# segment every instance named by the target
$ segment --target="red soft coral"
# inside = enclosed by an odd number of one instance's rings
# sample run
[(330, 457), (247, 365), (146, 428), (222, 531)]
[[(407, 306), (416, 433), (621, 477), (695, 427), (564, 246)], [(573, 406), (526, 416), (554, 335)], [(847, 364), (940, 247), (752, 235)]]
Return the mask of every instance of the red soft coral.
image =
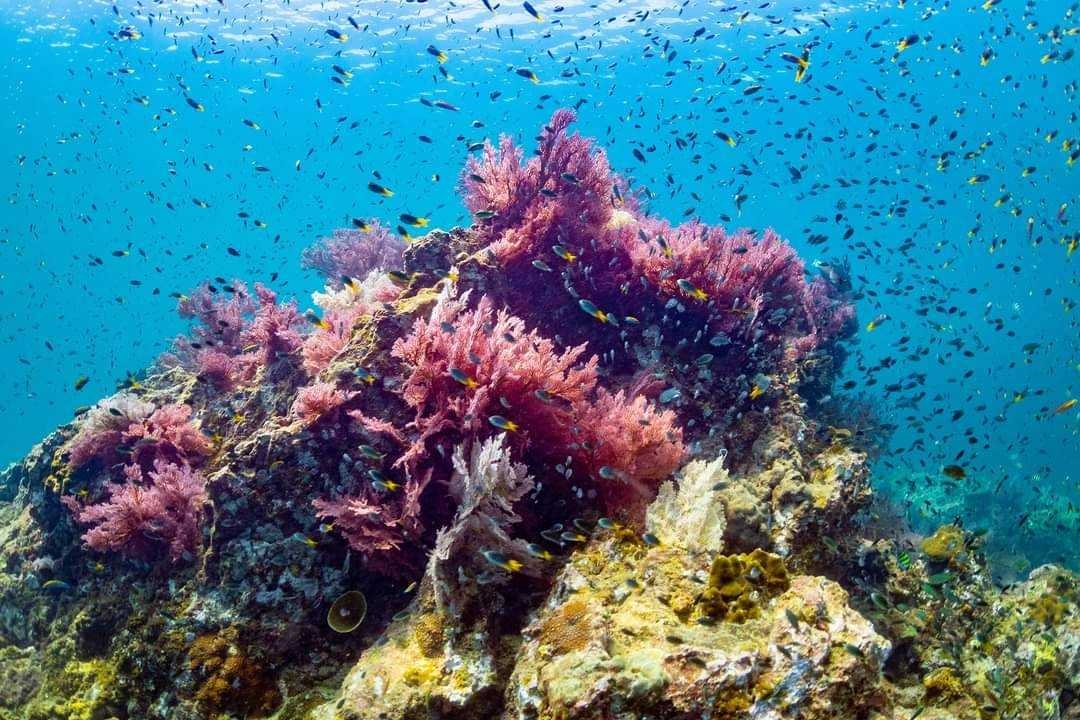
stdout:
[(631, 515), (650, 497), (660, 481), (674, 471), (686, 452), (673, 412), (658, 412), (644, 397), (630, 398), (597, 388), (597, 357), (582, 362), (585, 345), (557, 352), (553, 343), (504, 310), (495, 313), (487, 296), (481, 299), (474, 311), (465, 309), (467, 297), (442, 296), (429, 320), (417, 319), (410, 334), (396, 343), (391, 354), (405, 362), (407, 373), (400, 390), (403, 400), (417, 411), (413, 425), (420, 433), (414, 444), (398, 461), (410, 474), (429, 457), (429, 446), (436, 437), (440, 444), (467, 442), (495, 434), (491, 416), (501, 416), (519, 428), (510, 437), (512, 448), (543, 464), (563, 462), (568, 455), (576, 459), (577, 480), (598, 487), (608, 509), (618, 509), (620, 499), (635, 497)]
[(352, 548), (363, 554), (369, 569), (391, 575), (404, 576), (416, 570), (420, 560), (417, 552), (424, 527), (422, 523), (420, 498), (431, 479), (431, 471), (420, 476), (406, 480), (404, 486), (391, 494), (379, 494), (369, 486), (355, 494), (331, 499), (317, 499), (312, 502), (319, 517), (331, 521), (337, 531), (341, 533)]
[(610, 514), (620, 513), (635, 517), (640, 515), (662, 481), (672, 474), (685, 457), (686, 451), (675, 413), (669, 410), (659, 411), (642, 396), (627, 398), (622, 391), (615, 394), (599, 389), (594, 402), (581, 406), (578, 422), (587, 440), (579, 445), (577, 453), (581, 466), (597, 484), (602, 502)]
[[(582, 296), (613, 315), (663, 321), (673, 299), (707, 323), (709, 348), (718, 348), (729, 368), (742, 367), (752, 354), (752, 366), (741, 369), (771, 373), (840, 335), (852, 312), (832, 289), (811, 286), (793, 249), (769, 230), (757, 237), (745, 232), (731, 233), (695, 221), (676, 227), (644, 215), (633, 196), (624, 196), (625, 184), (612, 173), (603, 152), (581, 136), (567, 134), (574, 113), (560, 109), (541, 133), (537, 155), (523, 163), (523, 153), (505, 136), (497, 148), (487, 143), (483, 154), (468, 161), (462, 179), (466, 205), (475, 213), (484, 212), (472, 229), (500, 264), (500, 295), (514, 310), (538, 318), (557, 313)], [(618, 347), (612, 339), (588, 332), (578, 317), (576, 338), (588, 334), (595, 349), (606, 352)], [(536, 281), (556, 267), (562, 282)], [(551, 250), (557, 243), (578, 258)], [(565, 332), (575, 337), (572, 325)]]
[(170, 561), (177, 562), (194, 551), (201, 535), (200, 522), (201, 510), (206, 500), (205, 479), (187, 465), (175, 464), (159, 459), (149, 473), (148, 482), (138, 466), (132, 465), (125, 467), (126, 483), (107, 485), (108, 499), (100, 503), (83, 506), (70, 496), (63, 497), (62, 501), (71, 511), (77, 523), (93, 526), (81, 536), (88, 547), (99, 552), (112, 551), (147, 560), (155, 558), (160, 549), (167, 548)]

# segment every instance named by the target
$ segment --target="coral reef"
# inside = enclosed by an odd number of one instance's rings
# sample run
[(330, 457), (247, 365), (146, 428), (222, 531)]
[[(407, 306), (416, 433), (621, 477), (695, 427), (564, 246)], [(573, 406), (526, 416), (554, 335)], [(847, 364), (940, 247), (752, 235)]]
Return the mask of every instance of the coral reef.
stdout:
[(871, 515), (867, 457), (874, 445), (829, 397), (853, 315), (844, 284), (809, 275), (792, 248), (773, 233), (729, 232), (693, 221), (676, 227), (649, 215), (590, 140), (570, 133), (573, 113), (560, 110), (541, 132), (535, 158), (504, 138), (468, 161), (461, 182), (473, 226), (401, 240), (372, 223), (336, 233), (303, 256), (324, 279), (307, 312), (259, 284), (207, 282), (179, 302), (192, 327), (152, 368), (57, 430), (0, 478), (0, 719), (273, 718), (284, 720), (447, 718), (900, 718), (1076, 717), (1080, 678), (1077, 577), (1050, 565), (1004, 590), (990, 582), (979, 536), (954, 523), (922, 541)]

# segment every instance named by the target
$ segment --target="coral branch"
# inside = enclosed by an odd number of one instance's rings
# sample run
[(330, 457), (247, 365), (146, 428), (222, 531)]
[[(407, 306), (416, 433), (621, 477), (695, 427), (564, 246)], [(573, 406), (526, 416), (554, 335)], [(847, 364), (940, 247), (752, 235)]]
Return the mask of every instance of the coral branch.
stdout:
[(161, 547), (167, 547), (169, 560), (176, 563), (195, 550), (201, 533), (199, 524), (201, 509), (206, 499), (204, 477), (187, 466), (159, 460), (155, 461), (147, 483), (139, 466), (132, 465), (125, 467), (126, 483), (107, 485), (108, 500), (100, 503), (82, 506), (72, 496), (64, 496), (62, 500), (78, 523), (93, 526), (81, 536), (88, 547), (101, 552), (112, 551), (143, 559), (153, 559)]

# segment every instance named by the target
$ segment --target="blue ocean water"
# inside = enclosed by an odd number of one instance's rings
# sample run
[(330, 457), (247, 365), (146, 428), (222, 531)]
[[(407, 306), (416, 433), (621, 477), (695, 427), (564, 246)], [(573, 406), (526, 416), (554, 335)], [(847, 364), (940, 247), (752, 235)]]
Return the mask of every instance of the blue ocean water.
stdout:
[[(0, 216), (0, 354), (3, 406), (0, 461), (15, 460), (48, 431), (152, 361), (185, 326), (175, 315), (175, 297), (207, 278), (262, 280), (306, 307), (319, 282), (299, 266), (300, 250), (357, 217), (393, 224), (402, 212), (428, 217), (433, 228), (469, 224), (455, 185), (470, 145), (505, 132), (527, 145), (556, 107), (576, 107), (580, 133), (594, 137), (657, 215), (749, 228), (774, 227), (808, 261), (851, 265), (861, 327), (841, 381), (874, 409), (867, 432), (883, 422), (895, 426), (876, 464), (875, 480), (922, 530), (957, 517), (989, 530), (989, 546), (1009, 564), (1076, 559), (1080, 501), (1080, 408), (1064, 405), (1080, 393), (1078, 244), (1080, 200), (1077, 58), (1080, 10), (1065, 2), (744, 3), (666, 2), (534, 3), (539, 21), (520, 3), (448, 2), (6, 2), (0, 3), (0, 112), (3, 200)], [(801, 83), (787, 54), (809, 58)], [(393, 189), (392, 199), (367, 191), (370, 180)], [(964, 468), (962, 480), (941, 473), (948, 464)]]

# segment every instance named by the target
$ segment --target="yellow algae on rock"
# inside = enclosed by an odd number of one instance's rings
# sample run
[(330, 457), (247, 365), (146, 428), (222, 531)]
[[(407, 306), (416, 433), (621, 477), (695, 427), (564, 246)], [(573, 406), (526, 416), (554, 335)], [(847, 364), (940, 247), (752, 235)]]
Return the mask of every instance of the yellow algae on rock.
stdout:
[(963, 684), (953, 667), (941, 667), (930, 672), (923, 678), (922, 683), (928, 697), (939, 697), (947, 699), (956, 699), (964, 696), (965, 692)]
[(953, 524), (947, 524), (939, 527), (933, 534), (922, 541), (921, 549), (930, 559), (936, 562), (945, 562), (953, 559), (964, 549), (964, 535), (962, 529)]

